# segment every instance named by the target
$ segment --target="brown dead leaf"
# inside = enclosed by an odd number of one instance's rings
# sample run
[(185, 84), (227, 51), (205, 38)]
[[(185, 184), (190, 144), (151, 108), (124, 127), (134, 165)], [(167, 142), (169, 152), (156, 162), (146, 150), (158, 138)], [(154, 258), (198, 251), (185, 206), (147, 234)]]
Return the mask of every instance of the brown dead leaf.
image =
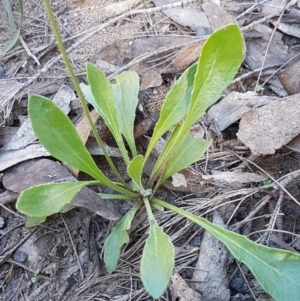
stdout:
[[(91, 131), (91, 127), (88, 120), (86, 116), (84, 115), (82, 119), (80, 121), (76, 126), (77, 133), (85, 145), (89, 137)], [(90, 116), (93, 123), (94, 125), (99, 117), (98, 113), (94, 110), (90, 112)], [(71, 168), (72, 167), (68, 168), (73, 175), (77, 178), (79, 173), (79, 169)]]
[(189, 301), (201, 301), (203, 300), (200, 294), (188, 286), (187, 284), (181, 276), (176, 272), (174, 272), (173, 277), (172, 275), (169, 287), (172, 296), (172, 300)]
[(270, 103), (279, 98), (275, 97), (265, 96), (261, 96), (255, 92), (250, 91), (246, 93), (233, 92), (228, 95), (215, 105), (212, 106), (208, 111), (205, 117), (205, 124), (210, 125), (209, 128), (221, 136), (221, 131), (225, 130), (229, 126), (240, 119), (242, 115), (246, 112), (250, 111), (251, 109), (259, 107)]
[(151, 70), (148, 70), (141, 75), (141, 84), (140, 89), (141, 91), (145, 90), (149, 88), (155, 87), (159, 87), (162, 83), (162, 78), (160, 74), (155, 70), (153, 69), (149, 69)]
[[(229, 301), (230, 297), (230, 292), (228, 288), (227, 265), (228, 252), (225, 246), (219, 241), (206, 231), (202, 240), (200, 250), (199, 257), (193, 273), (192, 281), (195, 283), (195, 288), (201, 293), (203, 300), (216, 300)], [(219, 214), (215, 211), (213, 218), (213, 223), (224, 228), (224, 223)]]
[[(57, 162), (47, 159), (34, 159), (23, 162), (7, 170), (4, 174), (2, 181), (5, 188), (16, 193), (20, 193), (24, 190), (30, 187), (41, 184), (66, 181), (73, 182), (77, 181), (67, 169)], [(96, 192), (86, 187), (77, 194), (71, 203), (71, 205), (87, 208), (101, 216), (110, 220), (116, 220), (120, 217), (115, 212), (106, 205), (105, 201), (100, 198)]]
[(181, 187), (179, 186), (187, 187), (187, 180), (183, 174), (181, 173), (176, 173), (172, 175), (172, 185), (175, 187)]
[(300, 93), (300, 79), (299, 81), (300, 75), (300, 61), (299, 61), (282, 71), (278, 72), (278, 77), (285, 90), (286, 90), (289, 95), (292, 95)]
[(224, 10), (221, 6), (216, 3), (212, 2), (205, 2), (202, 7), (211, 25), (213, 32), (221, 27), (222, 27), (231, 23), (237, 23), (234, 17)]
[(300, 112), (300, 104), (299, 100), (300, 94), (296, 94), (276, 101), (263, 107), (245, 113), (242, 117), (237, 135), (240, 140), (251, 149), (251, 152), (256, 155), (267, 154), (274, 154), (276, 150), (287, 144), (289, 142), (300, 133), (300, 124), (299, 120)]
[(132, 7), (140, 2), (142, 0), (125, 0), (125, 1), (114, 3), (111, 4), (106, 6), (105, 9), (104, 9), (107, 15), (107, 17), (114, 16), (126, 11), (132, 9)]
[(262, 176), (254, 173), (242, 172), (228, 172), (212, 171), (212, 175), (202, 175), (203, 180), (211, 181), (215, 184), (219, 186), (234, 187), (240, 187), (244, 185), (242, 184), (246, 184), (256, 182), (261, 182), (266, 179)]
[[(186, 27), (190, 27), (193, 31), (197, 33), (198, 36), (203, 35), (209, 35), (212, 31), (209, 23), (206, 17), (205, 13), (198, 9), (186, 7), (177, 7), (165, 10), (162, 12), (171, 19), (182, 26)], [(160, 6), (172, 3), (177, 2), (177, 0), (153, 0), (156, 6)]]

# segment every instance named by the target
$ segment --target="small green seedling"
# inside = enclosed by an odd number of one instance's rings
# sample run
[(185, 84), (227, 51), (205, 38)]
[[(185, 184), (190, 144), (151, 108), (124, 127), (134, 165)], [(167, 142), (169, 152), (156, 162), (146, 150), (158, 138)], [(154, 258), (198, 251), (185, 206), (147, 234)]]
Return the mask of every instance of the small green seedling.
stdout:
[(31, 281), (34, 285), (34, 283), (38, 282), (38, 281), (41, 277), (39, 273), (40, 273), (40, 271), (38, 268), (34, 273), (33, 278), (32, 276)]
[[(211, 145), (211, 141), (191, 137), (190, 129), (205, 113), (208, 108), (217, 101), (221, 93), (230, 83), (238, 70), (243, 58), (244, 41), (239, 28), (232, 24), (215, 31), (208, 39), (204, 45), (197, 64), (187, 69), (173, 86), (167, 95), (145, 154), (138, 153), (133, 134), (135, 113), (138, 102), (139, 78), (134, 71), (126, 71), (115, 77), (113, 85), (94, 65), (88, 63), (86, 68), (88, 85), (82, 85), (78, 92), (79, 96), (83, 93), (86, 99), (95, 109), (105, 122), (112, 134), (127, 166), (127, 172), (132, 181), (132, 186), (125, 182), (106, 153), (102, 140), (94, 133), (118, 181), (109, 180), (97, 166), (78, 135), (71, 121), (51, 100), (37, 95), (32, 95), (29, 100), (29, 115), (35, 134), (51, 155), (65, 164), (85, 172), (96, 180), (89, 181), (44, 184), (23, 191), (17, 201), (17, 209), (28, 217), (27, 225), (31, 226), (44, 222), (47, 216), (63, 211), (65, 207), (83, 187), (91, 185), (105, 185), (115, 191), (116, 194), (100, 194), (103, 199), (121, 199), (131, 201), (134, 205), (112, 230), (104, 245), (104, 261), (109, 273), (114, 272), (117, 268), (122, 246), (129, 241), (128, 231), (137, 211), (145, 206), (149, 222), (149, 234), (144, 247), (140, 265), (140, 274), (144, 287), (153, 298), (159, 298), (167, 289), (174, 267), (175, 256), (174, 247), (169, 237), (158, 224), (153, 213), (153, 207), (163, 207), (187, 218), (205, 229), (226, 245), (228, 249), (237, 260), (246, 264), (266, 292), (277, 300), (298, 300), (300, 293), (300, 256), (295, 253), (259, 245), (240, 235), (214, 225), (205, 219), (176, 207), (156, 198), (156, 191), (169, 177), (187, 167), (199, 159)], [(158, 141), (165, 133), (169, 133), (167, 141), (156, 162), (148, 181), (144, 181), (143, 172), (153, 149)], [(59, 36), (56, 36), (68, 67), (67, 58)], [(50, 13), (50, 20), (54, 29), (55, 25)], [(86, 104), (82, 101), (83, 108), (87, 111)], [(76, 81), (72, 75), (76, 87)]]

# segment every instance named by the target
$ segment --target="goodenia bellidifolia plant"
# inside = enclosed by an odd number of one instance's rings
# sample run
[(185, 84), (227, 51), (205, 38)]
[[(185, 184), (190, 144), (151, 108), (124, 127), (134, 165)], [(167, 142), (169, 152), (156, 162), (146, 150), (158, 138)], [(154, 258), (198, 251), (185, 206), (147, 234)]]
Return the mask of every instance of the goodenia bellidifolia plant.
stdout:
[[(118, 181), (115, 182), (106, 177), (97, 166), (78, 135), (70, 119), (49, 99), (36, 95), (30, 97), (28, 107), (29, 115), (35, 134), (51, 155), (65, 164), (85, 172), (95, 179), (94, 181), (83, 181), (45, 184), (29, 188), (21, 193), (17, 202), (17, 209), (27, 216), (27, 226), (31, 226), (44, 222), (47, 216), (63, 211), (65, 207), (83, 187), (91, 185), (105, 185), (114, 190), (116, 194), (100, 194), (103, 199), (121, 199), (131, 201), (134, 205), (112, 230), (104, 245), (104, 261), (109, 273), (114, 272), (117, 268), (122, 246), (129, 241), (128, 230), (137, 211), (145, 206), (149, 222), (149, 234), (144, 247), (140, 267), (141, 279), (145, 288), (153, 298), (159, 298), (166, 290), (174, 268), (174, 247), (169, 237), (157, 223), (152, 211), (153, 207), (163, 207), (185, 217), (202, 227), (226, 245), (231, 254), (239, 261), (247, 265), (265, 291), (276, 300), (298, 300), (300, 295), (300, 255), (291, 252), (267, 247), (253, 242), (243, 236), (214, 225), (205, 219), (176, 207), (155, 197), (156, 190), (167, 178), (198, 160), (211, 145), (211, 141), (193, 138), (190, 133), (191, 126), (204, 115), (206, 110), (217, 101), (221, 93), (230, 83), (236, 74), (244, 56), (244, 41), (238, 26), (232, 24), (215, 31), (207, 40), (203, 47), (197, 64), (187, 69), (169, 91), (164, 102), (145, 155), (138, 154), (133, 133), (135, 114), (138, 101), (139, 83), (139, 76), (134, 71), (126, 71), (115, 77), (113, 85), (94, 65), (88, 63), (86, 67), (88, 85), (78, 84), (59, 34), (48, 0), (44, 0), (49, 19), (65, 63), (82, 104), (83, 109), (89, 120), (95, 136)], [(89, 117), (88, 109), (85, 100), (89, 102), (103, 119), (111, 132), (127, 166), (127, 171), (132, 181), (131, 186), (124, 181), (106, 152), (102, 141)], [(149, 181), (144, 182), (143, 171), (151, 153), (158, 140), (169, 131), (167, 141), (154, 166)]]

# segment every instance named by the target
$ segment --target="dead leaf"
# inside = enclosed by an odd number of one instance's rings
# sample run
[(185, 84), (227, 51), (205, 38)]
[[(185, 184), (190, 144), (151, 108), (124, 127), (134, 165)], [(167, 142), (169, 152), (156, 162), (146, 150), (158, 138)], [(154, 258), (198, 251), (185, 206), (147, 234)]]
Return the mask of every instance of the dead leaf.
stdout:
[(215, 105), (212, 106), (208, 111), (205, 117), (205, 124), (210, 126), (208, 127), (222, 137), (221, 131), (225, 130), (229, 126), (240, 119), (244, 113), (249, 111), (254, 108), (258, 108), (259, 107), (270, 103), (278, 99), (277, 97), (263, 96), (260, 95), (255, 92), (250, 91), (245, 93), (232, 92)]
[[(7, 146), (5, 146), (5, 150), (15, 150), (23, 148), (32, 143), (36, 141), (36, 137), (33, 131), (29, 117), (23, 123), (16, 134)], [(53, 98), (53, 102), (67, 115), (70, 110), (70, 102), (76, 98), (74, 91), (64, 84), (57, 92)]]
[(300, 152), (300, 135), (298, 135), (290, 141), (286, 146), (287, 147), (295, 151)]
[[(255, 30), (259, 32), (262, 37), (258, 39), (257, 38), (249, 39), (247, 41), (247, 51), (245, 60), (252, 70), (260, 68), (264, 59), (265, 53), (271, 36), (273, 31), (274, 30), (265, 25), (260, 24), (255, 27)], [(283, 43), (283, 39), (282, 34), (276, 31), (273, 37), (271, 46), (268, 51), (268, 54), (264, 63), (264, 67), (272, 66), (285, 63), (297, 54), (297, 50), (290, 48)]]
[[(80, 121), (76, 126), (77, 133), (85, 145), (89, 137), (91, 131), (91, 127), (88, 120), (86, 116), (84, 115), (82, 119)], [(94, 110), (90, 112), (90, 116), (93, 123), (94, 125), (99, 117), (99, 116), (95, 110)], [(77, 179), (79, 172), (79, 170), (78, 169), (72, 168), (70, 166), (69, 170)]]
[(286, 90), (289, 95), (292, 95), (300, 93), (300, 79), (299, 81), (300, 75), (300, 61), (298, 61), (284, 70), (279, 72), (278, 77), (285, 90)]
[(111, 4), (106, 6), (104, 9), (105, 11), (108, 15), (107, 17), (114, 16), (126, 11), (132, 9), (132, 7), (140, 2), (142, 0), (125, 0), (125, 1), (114, 3)]
[(188, 286), (187, 284), (181, 276), (176, 272), (175, 271), (173, 275), (172, 275), (169, 287), (172, 296), (172, 300), (189, 301), (201, 301), (203, 300), (200, 294)]
[(181, 187), (179, 186), (187, 187), (187, 181), (185, 177), (182, 173), (176, 173), (172, 175), (172, 185), (175, 187)]
[(160, 74), (155, 70), (154, 69), (150, 69), (142, 74), (140, 80), (141, 78), (141, 83), (140, 90), (143, 91), (149, 88), (155, 87), (159, 87), (162, 83), (162, 78)]
[(207, 2), (202, 5), (202, 7), (211, 25), (212, 30), (214, 31), (226, 25), (233, 23), (237, 24), (237, 23), (234, 17), (228, 13), (219, 5), (213, 2)]
[[(171, 19), (182, 26), (186, 27), (190, 27), (193, 31), (197, 33), (197, 36), (205, 35), (209, 35), (212, 31), (209, 23), (204, 12), (200, 11), (199, 9), (184, 7), (176, 7), (162, 11)], [(172, 3), (177, 2), (177, 0), (152, 0), (156, 6), (160, 6)]]
[[(41, 184), (67, 181), (74, 182), (78, 180), (63, 166), (57, 162), (47, 159), (34, 159), (23, 162), (7, 170), (4, 174), (2, 181), (5, 188), (16, 193), (20, 193), (24, 190), (30, 187)], [(86, 208), (109, 220), (116, 220), (120, 218), (115, 212), (106, 205), (105, 201), (101, 199), (97, 193), (89, 188), (85, 187), (77, 194), (71, 203), (72, 205)]]
[[(226, 248), (222, 243), (212, 236), (209, 232), (205, 231), (201, 244), (198, 260), (195, 267), (192, 280), (195, 284), (195, 288), (200, 292), (204, 300), (216, 300), (229, 301), (230, 297), (230, 291), (228, 287), (227, 264), (228, 252)], [(213, 218), (213, 223), (224, 228), (224, 223), (219, 214), (215, 211)]]
[(265, 177), (254, 173), (242, 172), (229, 172), (213, 171), (212, 169), (212, 175), (202, 175), (203, 180), (211, 181), (215, 184), (219, 186), (234, 187), (240, 187), (244, 185), (242, 184), (246, 184), (256, 182), (261, 182), (265, 180)]
[(0, 126), (3, 126), (6, 120), (10, 115), (11, 110), (13, 106), (12, 107), (11, 99), (13, 99), (17, 91), (23, 86), (23, 83), (21, 83), (16, 80), (7, 79), (2, 79), (0, 82)]
[(300, 112), (300, 104), (299, 100), (300, 94), (296, 94), (282, 99), (280, 99), (265, 106), (254, 110), (251, 110), (243, 115), (240, 124), (239, 130), (237, 134), (238, 138), (246, 145), (250, 148), (252, 153), (256, 155), (267, 154), (274, 154), (276, 150), (287, 144), (289, 142), (300, 133), (300, 124), (299, 120)]

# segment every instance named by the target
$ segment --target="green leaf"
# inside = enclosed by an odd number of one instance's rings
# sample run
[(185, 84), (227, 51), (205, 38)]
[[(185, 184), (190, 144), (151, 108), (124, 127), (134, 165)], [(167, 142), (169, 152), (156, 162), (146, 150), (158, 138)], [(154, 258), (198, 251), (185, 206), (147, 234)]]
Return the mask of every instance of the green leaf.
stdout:
[(244, 58), (244, 40), (238, 25), (232, 24), (221, 28), (214, 32), (208, 39), (204, 45), (199, 58), (197, 71), (194, 80), (194, 88), (192, 92), (190, 104), (186, 119), (186, 127), (190, 128), (200, 117), (204, 115), (206, 110), (217, 101), (221, 94), (231, 82), (235, 76)]
[(83, 182), (70, 182), (56, 183), (44, 184), (32, 187), (25, 190), (21, 193), (16, 203), (16, 207), (18, 211), (29, 217), (29, 223), (30, 225), (42, 222), (44, 221), (46, 217), (62, 211), (66, 205), (70, 203), (79, 191), (85, 186), (99, 184), (99, 182), (95, 181), (87, 181)]
[(33, 217), (27, 216), (27, 219), (25, 225), (26, 228), (31, 228), (41, 224), (46, 221), (46, 216), (44, 217)]
[[(180, 142), (178, 146), (172, 153), (168, 161), (164, 170), (163, 176), (160, 183), (161, 184), (173, 174), (186, 168), (201, 158), (209, 147), (213, 141), (207, 141), (203, 139), (197, 138), (193, 138), (190, 132), (187, 132), (183, 138)], [(181, 126), (182, 125), (178, 125), (178, 131)]]
[(168, 93), (165, 99), (161, 110), (159, 119), (155, 126), (153, 134), (148, 146), (147, 151), (145, 157), (147, 159), (158, 140), (173, 126), (181, 120), (187, 113), (189, 105), (191, 94), (193, 87), (194, 77), (197, 69), (197, 65), (192, 65), (194, 66), (189, 67), (174, 84), (171, 89)]
[(214, 32), (207, 40), (203, 47), (198, 61), (197, 70), (194, 79), (194, 83), (189, 108), (184, 122), (179, 131), (171, 134), (166, 144), (157, 161), (149, 181), (151, 182), (155, 181), (159, 176), (174, 150), (176, 150), (187, 132), (196, 121), (205, 114), (206, 109), (216, 102), (222, 92), (230, 83), (236, 74), (244, 56), (244, 42), (243, 37), (237, 25), (232, 24), (221, 28)]
[(209, 222), (205, 219), (197, 216), (160, 200), (156, 199), (153, 202), (177, 213), (194, 222), (209, 232), (223, 243), (237, 260), (245, 264), (250, 269), (252, 273), (266, 292), (276, 300), (294, 301), (299, 299), (300, 291), (300, 284), (299, 280), (300, 270), (300, 255), (292, 252), (268, 247), (255, 243), (243, 236), (219, 227)]
[(23, 20), (24, 11), (23, 8), (23, 2), (22, 0), (18, 0), (18, 2), (20, 10), (20, 25), (18, 29), (17, 28), (15, 23), (13, 14), (10, 2), (9, 0), (5, 0), (3, 1), (4, 3), (5, 9), (7, 12), (10, 25), (13, 36), (11, 40), (0, 53), (0, 54), (4, 54), (8, 52), (11, 48), (12, 49), (17, 42), (19, 38), (21, 31)]
[(36, 95), (31, 95), (28, 106), (29, 114), (33, 129), (42, 144), (52, 156), (66, 164), (82, 171), (90, 175), (102, 183), (110, 187), (111, 181), (100, 171), (89, 153), (85, 147), (76, 130), (76, 129), (68, 117), (50, 100), (44, 97)]
[(138, 189), (143, 195), (145, 191), (142, 184), (141, 180), (143, 168), (144, 159), (142, 155), (137, 155), (139, 156), (134, 157), (130, 163), (127, 168), (127, 171), (129, 175)]
[(133, 71), (125, 71), (115, 77), (116, 84), (112, 85), (114, 93), (116, 99), (118, 115), (118, 119), (120, 126), (121, 131), (127, 142), (131, 151), (133, 157), (135, 157), (137, 154), (134, 136), (134, 122), (136, 114), (135, 114), (138, 102), (139, 84), (139, 77), (137, 73)]
[[(104, 119), (105, 123), (108, 127), (114, 137), (119, 148), (126, 163), (129, 163), (129, 159), (128, 154), (123, 141), (119, 122), (118, 118), (119, 118), (118, 114), (117, 105), (112, 86), (106, 77), (97, 67), (90, 63), (87, 63), (86, 68), (89, 85), (89, 87), (81, 85), (82, 90), (88, 102), (91, 103), (99, 115)], [(91, 94), (89, 91), (90, 88)]]
[(174, 247), (171, 241), (169, 236), (165, 234), (161, 228), (157, 224), (155, 220), (152, 220), (150, 224), (150, 232), (145, 244), (143, 251), (141, 262), (141, 278), (144, 286), (149, 294), (154, 298), (159, 298), (166, 290), (170, 280), (174, 266), (174, 262), (175, 254)]
[(129, 237), (127, 231), (131, 228), (131, 223), (137, 211), (140, 206), (137, 204), (132, 208), (131, 208), (118, 224), (114, 226), (112, 231), (105, 241), (104, 248), (104, 261), (108, 272), (110, 273), (114, 272), (117, 268), (122, 246), (129, 242)]

